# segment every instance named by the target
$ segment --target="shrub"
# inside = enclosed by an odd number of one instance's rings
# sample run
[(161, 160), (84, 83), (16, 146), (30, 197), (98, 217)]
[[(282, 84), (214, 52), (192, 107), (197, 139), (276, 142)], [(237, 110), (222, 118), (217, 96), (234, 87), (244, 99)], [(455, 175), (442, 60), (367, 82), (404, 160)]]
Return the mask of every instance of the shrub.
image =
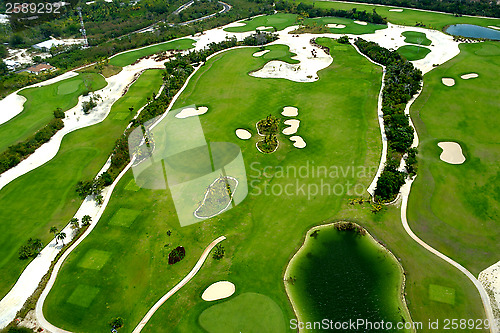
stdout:
[(178, 247), (172, 250), (169, 254), (168, 262), (171, 266), (172, 265), (182, 260), (185, 256), (185, 251), (184, 247), (180, 246), (178, 246)]

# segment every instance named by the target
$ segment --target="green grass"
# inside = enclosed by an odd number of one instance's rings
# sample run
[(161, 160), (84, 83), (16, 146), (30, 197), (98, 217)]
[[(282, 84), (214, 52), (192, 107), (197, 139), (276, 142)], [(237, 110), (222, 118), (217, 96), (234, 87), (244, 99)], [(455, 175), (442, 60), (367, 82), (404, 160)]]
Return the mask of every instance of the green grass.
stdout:
[(131, 181), (126, 185), (125, 190), (134, 191), (134, 192), (140, 190), (140, 188), (136, 183), (134, 179), (131, 179), (133, 180), (129, 180)]
[(455, 290), (456, 289), (443, 286), (431, 284), (430, 286), (429, 284), (429, 299), (433, 301), (454, 305), (455, 303)]
[(111, 220), (110, 219), (109, 225), (114, 226), (126, 227), (128, 228), (140, 214), (140, 211), (123, 208), (119, 209), (121, 210), (118, 210)]
[(282, 30), (289, 26), (297, 24), (297, 15), (293, 14), (277, 13), (279, 14), (260, 16), (255, 18), (242, 21), (243, 24), (244, 22), (246, 26), (232, 27), (224, 29), (225, 31), (232, 32), (242, 32), (253, 31), (257, 28), (262, 26), (265, 27), (274, 27), (277, 31)]
[(299, 63), (299, 61), (291, 58), (296, 55), (296, 54), (289, 51), (289, 46), (285, 45), (272, 45), (274, 46), (269, 46), (264, 48), (264, 50), (269, 50), (269, 52), (268, 52), (263, 55), (259, 57), (268, 61), (274, 60), (278, 60), (293, 64)]
[(432, 41), (427, 38), (425, 33), (413, 31), (406, 31), (401, 34), (405, 37), (405, 42), (408, 43), (427, 46), (431, 45)]
[(315, 23), (319, 25), (334, 24), (340, 24), (345, 25), (345, 28), (328, 28), (331, 33), (342, 34), (364, 34), (373, 33), (378, 30), (383, 29), (387, 29), (387, 25), (381, 25), (369, 23), (366, 25), (362, 25), (355, 23), (351, 19), (336, 17), (324, 17), (320, 18), (316, 18), (306, 19), (303, 24), (313, 24)]
[(172, 41), (154, 45), (139, 49), (119, 54), (111, 58), (110, 57), (109, 65), (115, 66), (124, 67), (133, 63), (138, 59), (142, 57), (152, 55), (159, 52), (164, 51), (176, 49), (180, 50), (184, 50), (192, 48), (195, 41), (191, 39), (179, 39), (181, 40)]
[(285, 332), (285, 323), (281, 309), (274, 301), (267, 296), (255, 293), (244, 293), (221, 303), (212, 306), (204, 311), (199, 318), (200, 325), (209, 333), (230, 333), (234, 332), (263, 333), (267, 332), (272, 333), (281, 333)]
[(430, 51), (430, 49), (424, 47), (420, 47), (415, 45), (405, 45), (398, 48), (397, 51), (400, 55), (406, 58), (407, 60), (412, 61), (419, 60), (425, 58)]
[(25, 97), (27, 100), (24, 104), (24, 110), (19, 114), (4, 124), (0, 125), (0, 153), (4, 151), (10, 146), (29, 137), (46, 125), (50, 120), (54, 118), (53, 113), (59, 106), (64, 111), (68, 110), (77, 104), (79, 95), (86, 90), (92, 91), (101, 89), (108, 84), (100, 74), (85, 73), (47, 86), (36, 88), (30, 88), (22, 90), (17, 94)]
[[(387, 18), (389, 22), (396, 24), (411, 26), (415, 26), (418, 21), (426, 25), (426, 28), (441, 30), (448, 25), (459, 24), (473, 24), (486, 27), (490, 25), (495, 25), (500, 26), (500, 19), (492, 18), (469, 17), (465, 16), (457, 17), (453, 16), (453, 14), (437, 13), (399, 7), (382, 6), (378, 5), (345, 3), (341, 2), (333, 1), (302, 0), (301, 2), (312, 4), (317, 8), (331, 8), (347, 10), (354, 8), (358, 10), (365, 10), (370, 13), (374, 8), (382, 16)], [(404, 8), (403, 12), (390, 12), (389, 10), (396, 8)]]
[[(11, 182), (0, 191), (0, 255), (0, 296), (5, 295), (15, 282), (28, 263), (18, 259), (18, 249), (26, 242), (29, 237), (39, 237), (46, 245), (53, 237), (49, 232), (50, 227), (55, 226), (61, 229), (75, 214), (81, 203), (75, 191), (76, 183), (81, 180), (90, 179), (94, 177), (105, 163), (114, 146), (115, 141), (121, 135), (134, 114), (130, 113), (129, 119), (121, 120), (112, 119), (115, 113), (128, 112), (128, 108), (132, 106), (137, 110), (145, 104), (152, 91), (158, 91), (162, 81), (160, 70), (151, 70), (145, 72), (131, 87), (125, 96), (121, 98), (114, 104), (108, 117), (101, 123), (69, 133), (64, 138), (58, 153), (51, 161)], [(139, 96), (138, 100), (132, 102), (134, 96)], [(103, 248), (97, 245), (92, 248)]]
[(100, 250), (92, 249), (87, 252), (87, 253), (83, 259), (79, 262), (78, 266), (83, 268), (90, 269), (100, 270), (106, 263), (111, 255), (110, 252)]
[(88, 308), (91, 304), (93, 300), (99, 292), (99, 289), (91, 286), (79, 284), (73, 292), (69, 297), (67, 301), (68, 303), (84, 308)]
[[(498, 169), (500, 133), (499, 134), (500, 118), (491, 112), (497, 110), (500, 93), (495, 82), (500, 72), (500, 45), (496, 42), (485, 42), (476, 44), (460, 44), (461, 54), (425, 75), (423, 92), (411, 108), (411, 114), (420, 137), (418, 177), (413, 184), (409, 202), (409, 223), (419, 237), (438, 250), (462, 264), (475, 275), (498, 260), (494, 256), (500, 251), (498, 240), (500, 236), (500, 173)], [(461, 165), (450, 165), (438, 159), (442, 150), (436, 145), (441, 141), (454, 141), (460, 143), (467, 160)], [(454, 78), (456, 83), (453, 87), (446, 87), (441, 82), (442, 77)], [(459, 76), (467, 73), (478, 73), (479, 77), (475, 79), (463, 80)]]

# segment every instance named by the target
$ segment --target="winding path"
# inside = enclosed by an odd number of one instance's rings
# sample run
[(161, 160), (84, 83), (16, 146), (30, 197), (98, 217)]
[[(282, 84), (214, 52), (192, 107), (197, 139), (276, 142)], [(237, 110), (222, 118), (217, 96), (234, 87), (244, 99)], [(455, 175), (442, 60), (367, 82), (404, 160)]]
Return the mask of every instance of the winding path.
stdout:
[(215, 240), (211, 243), (207, 247), (202, 254), (200, 258), (191, 271), (175, 286), (170, 290), (161, 298), (154, 305), (147, 313), (144, 317), (135, 328), (132, 333), (139, 333), (144, 327), (157, 310), (161, 307), (162, 304), (166, 301), (186, 284), (195, 276), (202, 266), (208, 256), (210, 252), (217, 244), (226, 239), (226, 236), (221, 236)]

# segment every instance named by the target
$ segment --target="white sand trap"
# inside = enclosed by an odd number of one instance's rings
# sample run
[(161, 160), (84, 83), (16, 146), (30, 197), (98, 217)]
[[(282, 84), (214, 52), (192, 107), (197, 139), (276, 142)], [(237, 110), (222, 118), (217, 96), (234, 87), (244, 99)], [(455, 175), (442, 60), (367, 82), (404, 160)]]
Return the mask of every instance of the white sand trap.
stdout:
[(290, 137), (290, 140), (294, 142), (294, 147), (299, 148), (304, 148), (306, 145), (306, 143), (301, 136), (294, 136)]
[(264, 51), (260, 51), (253, 54), (254, 57), (259, 57), (271, 51), (269, 50), (262, 50)]
[(478, 74), (476, 73), (471, 73), (467, 74), (461, 75), (461, 78), (465, 80), (475, 78), (479, 77), (478, 76)]
[(281, 113), (283, 116), (292, 117), (296, 117), (298, 114), (298, 109), (296, 107), (292, 107), (288, 106), (283, 108), (283, 112)]
[(256, 30), (260, 30), (275, 29), (272, 27), (260, 26), (255, 29)]
[(490, 26), (492, 25), (488, 26), (488, 27), (493, 29), (500, 30), (500, 27), (494, 26)]
[(361, 25), (366, 25), (369, 23), (362, 21), (354, 21), (354, 23)]
[(442, 83), (447, 86), (450, 87), (455, 85), (455, 80), (452, 78), (442, 78)]
[(297, 132), (300, 122), (299, 120), (295, 119), (289, 119), (283, 122), (285, 124), (290, 126), (286, 128), (282, 131), (283, 134), (288, 135), (294, 134)]
[(342, 24), (327, 24), (326, 27), (331, 28), (335, 28), (339, 29), (347, 27), (346, 26)]
[(388, 11), (393, 12), (403, 12), (403, 9), (391, 9)]
[(193, 107), (187, 107), (189, 108), (184, 108), (182, 111), (175, 115), (176, 118), (180, 118), (181, 119), (204, 114), (208, 111), (208, 107), (199, 107), (196, 109)]
[(252, 135), (251, 134), (248, 130), (244, 129), (236, 129), (236, 135), (239, 139), (246, 140), (250, 139)]
[(461, 164), (466, 160), (464, 155), (463, 155), (461, 147), (458, 143), (454, 142), (441, 142), (437, 144), (443, 151), (440, 156), (440, 159), (445, 162), (451, 164)]
[(228, 281), (219, 281), (211, 285), (205, 290), (201, 296), (203, 300), (208, 301), (213, 301), (223, 299), (228, 297), (234, 294), (235, 290), (235, 285)]

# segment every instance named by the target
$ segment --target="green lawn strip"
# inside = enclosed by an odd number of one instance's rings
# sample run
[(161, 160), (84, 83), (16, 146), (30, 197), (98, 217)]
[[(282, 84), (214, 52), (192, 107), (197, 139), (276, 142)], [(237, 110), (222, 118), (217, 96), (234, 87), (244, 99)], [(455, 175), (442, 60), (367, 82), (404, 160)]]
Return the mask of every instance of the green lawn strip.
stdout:
[(242, 21), (242, 23), (245, 23), (245, 26), (231, 27), (224, 29), (225, 31), (232, 32), (242, 32), (253, 31), (260, 27), (275, 27), (278, 31), (290, 26), (297, 24), (297, 15), (295, 14), (277, 13), (279, 14), (261, 16), (251, 19)]
[[(120, 315), (127, 322), (123, 332), (130, 332), (154, 303), (189, 272), (205, 247), (218, 236), (225, 235), (228, 239), (224, 245), (227, 253), (227, 261), (217, 262), (210, 258), (197, 276), (161, 308), (145, 329), (158, 332), (174, 328), (193, 305), (201, 311), (208, 306), (200, 303), (200, 295), (209, 284), (227, 277), (228, 261), (232, 261), (235, 274), (229, 277), (242, 292), (256, 292), (270, 297), (282, 310), (285, 318), (292, 316), (282, 281), (283, 269), (305, 231), (313, 224), (329, 217), (339, 206), (342, 195), (311, 195), (310, 200), (300, 192), (290, 196), (256, 195), (264, 186), (265, 177), (260, 177), (250, 168), (251, 162), (259, 162), (262, 166), (280, 166), (305, 167), (307, 163), (327, 166), (378, 165), (381, 146), (376, 115), (376, 103), (381, 81), (381, 69), (360, 56), (352, 47), (336, 52), (337, 42), (325, 41), (334, 58), (333, 65), (319, 73), (320, 81), (306, 84), (283, 80), (251, 78), (247, 73), (263, 66), (268, 60), (251, 56), (257, 48), (247, 48), (228, 51), (210, 59), (192, 79), (173, 108), (192, 104), (208, 106), (209, 111), (200, 118), (207, 140), (215, 142), (232, 142), (240, 145), (246, 161), (247, 175), (260, 182), (259, 189), (249, 188), (253, 193), (239, 205), (219, 216), (206, 221), (180, 228), (169, 192), (142, 189), (136, 192), (125, 189), (132, 180), (130, 172), (117, 186), (107, 209), (95, 231), (86, 239), (65, 264), (45, 304), (45, 313), (50, 322), (66, 329), (85, 331), (98, 331), (105, 328), (110, 318)], [(283, 106), (298, 106), (301, 123), (298, 134), (302, 136), (309, 146), (301, 150), (294, 148), (288, 137), (279, 134), (280, 148), (272, 155), (263, 155), (255, 149), (256, 136), (247, 141), (241, 141), (233, 134), (236, 128), (254, 126), (256, 122), (269, 114), (280, 116)], [(67, 287), (76, 276), (102, 290), (92, 304), (92, 311), (79, 311), (72, 307), (61, 308), (70, 292)], [(76, 264), (89, 248), (102, 248), (120, 254), (114, 263), (108, 262), (100, 272), (83, 272)], [(121, 208), (141, 210), (141, 214), (129, 228), (110, 227), (107, 222)], [(366, 186), (371, 182), (373, 174), (365, 174), (359, 179), (350, 175), (324, 180), (331, 185), (360, 182)], [(168, 266), (165, 253), (180, 245), (186, 247), (186, 258), (173, 266)], [(296, 181), (290, 178), (276, 178), (270, 183), (282, 186)], [(318, 179), (308, 178), (299, 181), (317, 185)], [(167, 230), (172, 230), (172, 236), (167, 236)]]
[(191, 39), (179, 39), (181, 40), (172, 41), (159, 44), (128, 52), (126, 52), (110, 58), (109, 65), (124, 67), (133, 63), (138, 59), (142, 57), (152, 55), (159, 52), (164, 51), (176, 49), (180, 50), (184, 50), (192, 48), (195, 41)]
[(368, 12), (372, 12), (374, 8), (381, 16), (386, 18), (391, 23), (410, 26), (415, 26), (418, 21), (426, 25), (426, 28), (441, 30), (447, 25), (460, 24), (473, 24), (486, 27), (490, 25), (500, 25), (500, 19), (492, 18), (486, 18), (462, 16), (456, 18), (453, 14), (437, 13), (400, 7), (397, 8), (403, 8), (403, 12), (391, 12), (390, 9), (394, 9), (395, 7), (365, 4), (351, 3), (347, 3), (335, 1), (327, 1), (301, 0), (301, 2), (308, 4), (314, 4), (315, 7), (320, 8), (330, 8), (341, 9), (351, 11), (354, 7), (358, 10), (364, 10)]
[(98, 90), (106, 86), (106, 82), (102, 76), (98, 74), (86, 73), (46, 86), (37, 88), (30, 88), (22, 90), (18, 94), (24, 96), (27, 100), (24, 104), (24, 110), (12, 119), (0, 126), (0, 152), (4, 151), (10, 146), (29, 137), (44, 126), (54, 118), (53, 112), (59, 107), (64, 111), (68, 110), (76, 105), (78, 101), (78, 97), (85, 91), (91, 91)]
[(406, 31), (401, 34), (405, 37), (405, 42), (408, 43), (427, 46), (431, 45), (432, 41), (427, 38), (425, 33), (413, 31)]
[[(425, 75), (423, 92), (412, 107), (411, 112), (421, 143), (419, 149), (419, 174), (412, 187), (409, 204), (409, 223), (418, 236), (435, 248), (462, 264), (475, 275), (496, 262), (494, 254), (500, 251), (498, 222), (500, 214), (500, 175), (498, 168), (500, 134), (497, 129), (500, 125), (500, 119), (492, 114), (492, 110), (497, 110), (500, 93), (495, 84), (500, 71), (500, 47), (497, 42), (486, 42), (477, 44), (460, 44), (461, 54)], [(437, 145), (441, 141), (454, 141), (460, 144), (467, 161), (460, 165), (450, 165), (438, 159), (442, 151)], [(456, 83), (451, 87), (444, 86), (441, 81), (442, 77), (454, 78)], [(463, 81), (460, 76), (468, 73), (477, 73), (480, 77)]]
[[(67, 224), (77, 210), (81, 203), (75, 191), (76, 183), (81, 180), (93, 178), (104, 164), (113, 149), (115, 141), (123, 132), (128, 123), (134, 114), (127, 110), (130, 106), (137, 110), (147, 102), (146, 97), (150, 96), (153, 91), (158, 91), (162, 81), (160, 70), (151, 70), (145, 72), (131, 87), (126, 95), (120, 99), (113, 105), (110, 115), (101, 123), (70, 133), (64, 138), (58, 153), (54, 158), (43, 166), (11, 182), (0, 191), (1, 220), (0, 231), (0, 295), (5, 295), (12, 286), (29, 261), (18, 260), (18, 249), (30, 237), (41, 238), (45, 245), (53, 238), (48, 232), (51, 225), (61, 228)], [(113, 119), (113, 115), (119, 112), (129, 112), (130, 116), (124, 120)], [(133, 103), (131, 96), (137, 96), (142, 97)]]
[(100, 270), (106, 263), (108, 260), (110, 256), (110, 252), (101, 250), (91, 249), (86, 254), (82, 260), (80, 261), (78, 265), (83, 268)]
[(419, 60), (425, 58), (426, 55), (431, 52), (430, 49), (424, 47), (420, 47), (415, 45), (406, 45), (399, 47), (397, 50), (399, 54), (407, 59), (407, 60), (412, 61)]
[(328, 28), (331, 33), (342, 34), (362, 34), (373, 33), (377, 30), (386, 29), (388, 25), (383, 25), (375, 24), (367, 22), (367, 25), (361, 25), (353, 22), (354, 20), (338, 17), (322, 17), (320, 18), (311, 18), (304, 20), (304, 24), (313, 24), (315, 23), (319, 25), (336, 24), (341, 24), (346, 26), (343, 28)]

